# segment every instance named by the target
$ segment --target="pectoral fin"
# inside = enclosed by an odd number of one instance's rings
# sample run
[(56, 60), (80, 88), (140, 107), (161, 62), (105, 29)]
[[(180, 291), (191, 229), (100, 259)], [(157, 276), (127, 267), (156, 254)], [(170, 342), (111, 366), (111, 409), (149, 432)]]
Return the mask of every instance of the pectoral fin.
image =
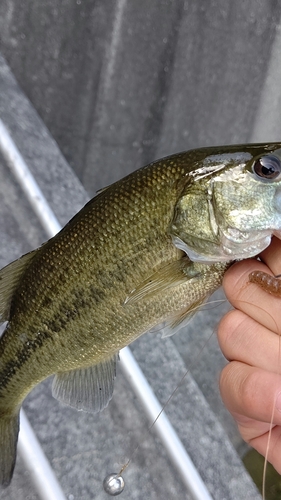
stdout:
[(114, 386), (114, 379), (116, 375), (116, 363), (118, 355), (117, 353), (113, 357), (98, 364), (89, 367), (56, 374), (52, 386), (52, 395), (61, 402), (77, 409), (95, 413), (97, 413), (105, 408), (108, 404), (112, 397)]
[(201, 299), (195, 302), (190, 305), (185, 309), (180, 311), (177, 311), (171, 316), (166, 320), (164, 326), (160, 330), (162, 334), (162, 338), (172, 336), (187, 325), (194, 315), (198, 312), (198, 308), (206, 301)]
[(131, 304), (164, 291), (169, 288), (180, 285), (190, 279), (200, 276), (200, 273), (194, 264), (188, 257), (184, 257), (179, 260), (167, 264), (153, 274), (146, 280), (144, 281), (131, 292), (126, 299), (124, 305)]
[(0, 271), (0, 323), (9, 320), (10, 310), (11, 303), (13, 295), (25, 271), (33, 258), (37, 252), (37, 249), (24, 255), (15, 261), (9, 264)]

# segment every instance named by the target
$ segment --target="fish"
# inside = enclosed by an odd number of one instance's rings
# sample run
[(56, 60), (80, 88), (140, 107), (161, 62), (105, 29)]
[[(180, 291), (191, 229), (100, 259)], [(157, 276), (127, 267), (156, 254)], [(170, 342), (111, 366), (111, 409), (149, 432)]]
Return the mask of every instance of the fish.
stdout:
[(269, 143), (202, 148), (175, 154), (147, 165), (102, 190), (75, 215), (58, 234), (38, 248), (24, 255), (0, 271), (0, 321), (7, 324), (0, 340), (0, 485), (6, 488), (10, 483), (15, 465), (20, 409), (23, 401), (32, 388), (49, 376), (54, 375), (52, 393), (58, 400), (80, 410), (98, 412), (105, 408), (112, 397), (119, 351), (141, 335), (160, 325), (164, 336), (170, 336), (187, 324), (196, 311), (221, 284), (225, 271), (236, 260), (255, 256), (269, 245), (273, 234), (281, 236), (281, 143)]

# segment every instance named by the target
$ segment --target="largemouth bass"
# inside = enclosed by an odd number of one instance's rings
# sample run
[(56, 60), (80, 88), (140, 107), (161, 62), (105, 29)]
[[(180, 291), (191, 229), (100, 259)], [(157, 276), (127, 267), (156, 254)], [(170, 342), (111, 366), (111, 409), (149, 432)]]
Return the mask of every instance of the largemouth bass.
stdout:
[(37, 249), (23, 256), (0, 271), (0, 312), (2, 322), (8, 322), (0, 341), (0, 482), (4, 487), (9, 484), (14, 469), (19, 422), (19, 410), (24, 399), (34, 386), (50, 375), (55, 374), (52, 391), (57, 399), (78, 409), (98, 412), (104, 408), (112, 397), (116, 363), (119, 350), (147, 331), (159, 324), (163, 324), (163, 335), (171, 335), (187, 321), (212, 292), (220, 286), (225, 271), (234, 260), (254, 256), (269, 245), (272, 234), (281, 235), (281, 143), (206, 148), (177, 154), (155, 162), (131, 174), (100, 192), (54, 237)]

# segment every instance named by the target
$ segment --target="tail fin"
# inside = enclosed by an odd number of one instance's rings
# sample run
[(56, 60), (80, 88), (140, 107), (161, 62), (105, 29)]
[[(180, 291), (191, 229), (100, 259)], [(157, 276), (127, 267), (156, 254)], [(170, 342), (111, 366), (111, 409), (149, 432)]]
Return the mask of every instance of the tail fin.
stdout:
[(7, 414), (0, 416), (0, 487), (6, 487), (10, 484), (12, 477), (14, 469), (16, 458), (16, 452), (19, 428), (19, 412), (15, 413), (17, 414), (7, 415)]

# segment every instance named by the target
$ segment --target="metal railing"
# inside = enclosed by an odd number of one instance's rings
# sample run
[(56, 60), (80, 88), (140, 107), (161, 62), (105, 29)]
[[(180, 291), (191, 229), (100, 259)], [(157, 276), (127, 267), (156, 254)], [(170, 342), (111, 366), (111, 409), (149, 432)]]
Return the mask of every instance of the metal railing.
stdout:
[[(54, 236), (61, 228), (59, 223), (45, 198), (2, 120), (0, 118), (0, 149), (7, 164), (22, 188), (33, 209), (49, 237)], [(41, 500), (65, 500), (65, 496), (23, 411), (21, 417), (21, 425), (19, 437), (19, 450), (31, 475)], [(177, 469), (187, 489), (195, 500), (213, 500), (198, 472), (186, 451), (178, 436), (164, 412), (160, 416), (154, 424), (154, 429), (162, 441), (172, 462)], [(120, 356), (121, 368), (136, 394), (140, 399), (146, 413), (153, 422), (162, 409), (160, 404), (134, 358), (128, 347), (121, 351)]]

